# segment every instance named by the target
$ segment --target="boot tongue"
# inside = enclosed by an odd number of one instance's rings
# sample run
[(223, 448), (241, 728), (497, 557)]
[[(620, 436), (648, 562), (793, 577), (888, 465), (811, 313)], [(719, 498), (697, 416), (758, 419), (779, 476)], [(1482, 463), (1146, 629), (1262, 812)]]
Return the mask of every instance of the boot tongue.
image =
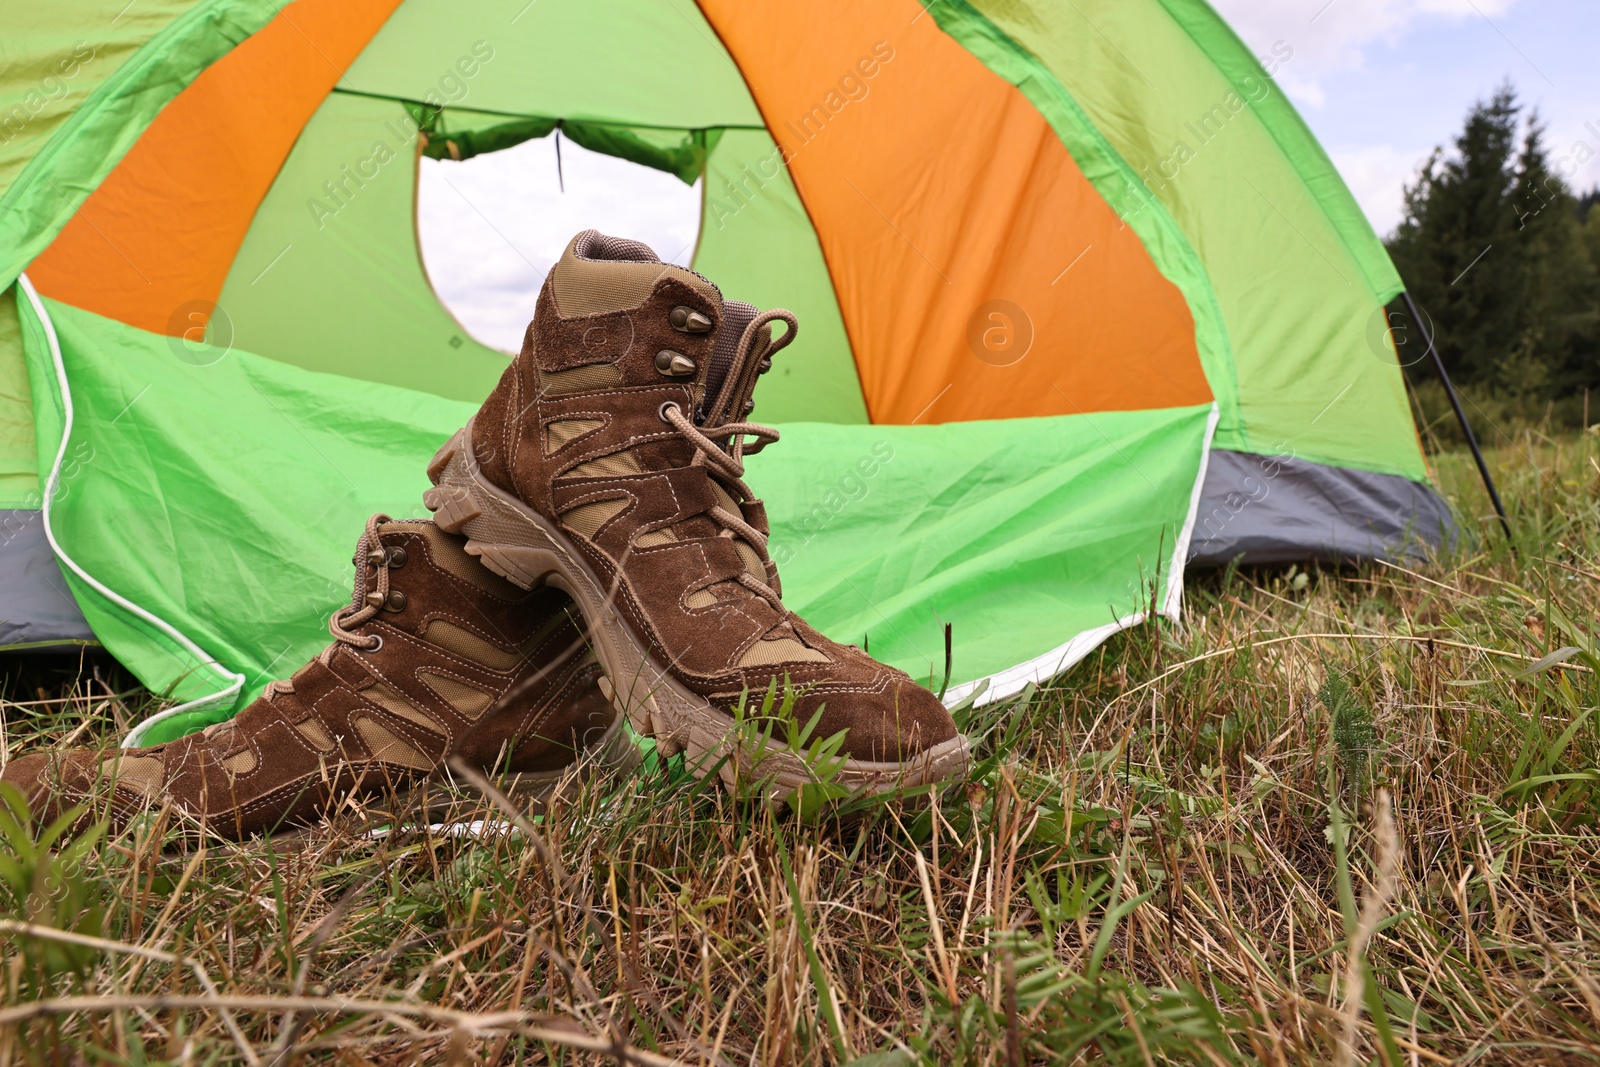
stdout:
[(557, 310), (563, 318), (626, 310), (639, 305), (663, 276), (671, 276), (699, 292), (716, 309), (722, 304), (720, 291), (701, 275), (678, 265), (662, 263), (650, 247), (639, 241), (605, 235), (589, 229), (575, 236), (550, 272), (549, 281)]
[(739, 342), (746, 328), (758, 313), (757, 308), (750, 304), (731, 300), (723, 300), (721, 322), (706, 377), (697, 421), (704, 422), (707, 416), (715, 413), (724, 387), (737, 359)]

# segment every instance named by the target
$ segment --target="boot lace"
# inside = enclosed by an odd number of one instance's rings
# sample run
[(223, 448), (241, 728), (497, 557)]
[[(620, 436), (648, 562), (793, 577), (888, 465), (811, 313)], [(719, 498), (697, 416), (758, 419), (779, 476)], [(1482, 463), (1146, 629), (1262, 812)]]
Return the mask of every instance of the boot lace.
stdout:
[[(734, 384), (723, 410), (709, 412), (705, 426), (697, 426), (674, 401), (662, 405), (660, 418), (671, 426), (697, 450), (691, 465), (707, 467), (709, 475), (726, 488), (737, 502), (755, 500), (755, 494), (743, 480), (745, 455), (754, 455), (781, 437), (777, 429), (752, 422), (727, 420), (728, 413), (744, 410), (760, 371), (749, 373), (759, 361), (768, 360), (792, 340), (797, 328), (796, 316), (784, 309), (773, 309), (757, 315), (744, 329), (728, 378)], [(768, 537), (736, 513), (718, 503), (706, 513), (722, 527), (722, 536), (737, 537), (750, 544), (764, 565), (770, 564)], [(781, 595), (747, 570), (741, 570), (736, 581), (782, 612)], [(765, 340), (771, 332), (763, 329), (775, 321), (783, 321), (788, 329), (779, 338)]]
[[(355, 560), (358, 570), (351, 604), (336, 611), (329, 619), (329, 630), (335, 641), (359, 650), (376, 651), (383, 644), (380, 635), (363, 636), (350, 632), (364, 624), (377, 614), (386, 601), (389, 593), (389, 568), (385, 563), (384, 551), (378, 533), (378, 527), (391, 519), (382, 513), (370, 516), (356, 550)], [(365, 593), (367, 567), (376, 569), (376, 591), (370, 594)]]

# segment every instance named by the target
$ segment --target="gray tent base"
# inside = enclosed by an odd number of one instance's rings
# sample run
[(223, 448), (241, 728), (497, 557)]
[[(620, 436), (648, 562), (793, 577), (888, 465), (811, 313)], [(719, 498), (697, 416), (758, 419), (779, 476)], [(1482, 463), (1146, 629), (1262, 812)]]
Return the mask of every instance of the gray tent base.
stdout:
[(1404, 477), (1323, 465), (1295, 458), (1212, 450), (1187, 557), (1189, 565), (1224, 565), (1235, 559), (1254, 564), (1417, 559), (1454, 545), (1459, 532), (1447, 504), (1430, 488)]
[(45, 535), (41, 512), (34, 510), (0, 510), (0, 650), (33, 649), (98, 643), (71, 594)]
[[(1454, 543), (1458, 532), (1447, 505), (1427, 487), (1402, 477), (1326, 466), (1297, 459), (1215, 450), (1211, 453), (1187, 561), (1193, 566), (1224, 565), (1239, 556), (1245, 563), (1413, 559)], [(79, 645), (97, 641), (70, 593), (45, 536), (41, 513), (35, 510), (0, 511), (0, 650)]]

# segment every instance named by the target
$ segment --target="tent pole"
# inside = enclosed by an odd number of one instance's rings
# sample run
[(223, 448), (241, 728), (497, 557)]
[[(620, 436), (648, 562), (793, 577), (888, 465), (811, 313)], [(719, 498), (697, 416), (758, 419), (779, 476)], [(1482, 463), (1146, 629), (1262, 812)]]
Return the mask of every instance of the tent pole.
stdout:
[(1480, 475), (1508, 541), (1513, 537), (1506, 512), (1477, 440), (1464, 411), (1457, 393), (1429, 330), (1408, 291), (1403, 290), (1401, 296), (1408, 311), (1426, 343), (1429, 356), (1447, 395), (1474, 458)]

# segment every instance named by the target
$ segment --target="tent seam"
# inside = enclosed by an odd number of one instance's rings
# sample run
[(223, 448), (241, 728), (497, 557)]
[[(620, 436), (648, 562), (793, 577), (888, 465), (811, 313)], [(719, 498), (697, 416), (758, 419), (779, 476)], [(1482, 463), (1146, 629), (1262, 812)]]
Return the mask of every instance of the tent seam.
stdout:
[[(1376, 474), (1399, 477), (1431, 489), (1437, 488), (1425, 471), (1420, 477), (1395, 466), (1356, 462), (1343, 459), (1334, 459), (1319, 453), (1293, 451), (1288, 457), (1334, 469), (1356, 470)], [(1256, 448), (1236, 448), (1230, 447), (1224, 450), (1247, 455), (1262, 456), (1272, 456), (1272, 452)]]
[(863, 371), (858, 354), (858, 345), (850, 319), (840, 298), (828, 250), (810, 207), (798, 173), (789, 168), (787, 154), (772, 132), (774, 127), (757, 95), (750, 91), (750, 80), (738, 58), (728, 46), (711, 14), (706, 11), (701, 0), (695, 0), (696, 6), (744, 82), (765, 129), (779, 150), (780, 160), (794, 187), (796, 196), (814, 235), (844, 331), (856, 377), (856, 383), (869, 424), (878, 424), (873, 412), (873, 404), (864, 383)]
[[(1195, 302), (1207, 307), (1212, 324), (1204, 332), (1212, 334), (1219, 348), (1216, 356), (1224, 365), (1218, 369), (1225, 375), (1237, 433), (1248, 443), (1251, 435), (1243, 415), (1243, 405), (1235, 353), (1225, 317), (1209, 273), (1186, 234), (1159, 198), (1137, 180), (1135, 171), (1084, 110), (1072, 93), (1033, 52), (1007, 33), (967, 0), (948, 0), (944, 5), (934, 4), (929, 9), (940, 29), (994, 74), (1018, 90), (1059, 139), (1103, 203), (1117, 211), (1109, 196), (1076, 158), (1062, 131), (1024, 86), (1024, 81), (1036, 83), (1042, 93), (1054, 97), (1069, 113), (1077, 129), (1112, 168), (1143, 207), (1154, 207), (1157, 229), (1177, 249), (1178, 257), (1200, 291)], [(968, 22), (1027, 67), (1027, 78), (1016, 82), (994, 68), (945, 24), (952, 13)], [(1170, 276), (1143, 233), (1130, 220), (1135, 216), (1118, 211), (1123, 224), (1132, 229), (1161, 277), (1178, 290), (1188, 308), (1191, 294), (1176, 278)], [(1197, 337), (1197, 354), (1205, 371), (1207, 362), (1199, 352), (1200, 318), (1189, 307)], [(1209, 371), (1205, 376), (1215, 398), (1219, 393)]]
[[(490, 108), (469, 108), (447, 105), (439, 109), (446, 113), (453, 110), (518, 119), (547, 119), (551, 121), (567, 121), (592, 126), (599, 126), (616, 129), (641, 129), (667, 131), (705, 132), (730, 129), (767, 130), (766, 125), (744, 124), (718, 124), (710, 126), (688, 126), (616, 121), (605, 119), (593, 119), (572, 115), (553, 115), (540, 112), (513, 112)], [(426, 101), (398, 94), (358, 90), (335, 86), (330, 95), (334, 94), (380, 100), (388, 100), (432, 108)]]
[(132, 730), (122, 744), (126, 748), (136, 747), (151, 727), (184, 712), (237, 697), (245, 682), (245, 675), (228, 670), (174, 626), (111, 589), (94, 577), (69, 555), (56, 538), (51, 521), (51, 504), (59, 484), (61, 467), (70, 441), (75, 415), (70, 388), (58, 337), (53, 321), (28, 276), (24, 272), (18, 276), (18, 284), (43, 328), (52, 359), (63, 418), (61, 440), (44, 487), (41, 509), (46, 538), (56, 557), (82, 581), (114, 603), (164, 634), (204, 667), (213, 669), (229, 682), (221, 691), (167, 708), (146, 719)]

